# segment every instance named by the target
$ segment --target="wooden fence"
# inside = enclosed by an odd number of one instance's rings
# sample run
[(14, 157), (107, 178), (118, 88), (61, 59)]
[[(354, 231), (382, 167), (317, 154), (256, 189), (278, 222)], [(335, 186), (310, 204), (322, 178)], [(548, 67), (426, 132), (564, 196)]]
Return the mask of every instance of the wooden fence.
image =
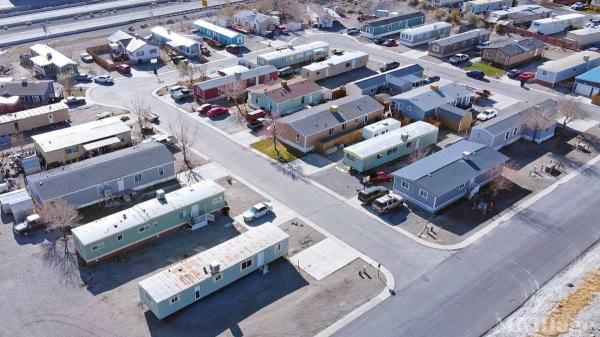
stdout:
[(523, 29), (508, 25), (504, 25), (501, 29), (502, 33), (513, 33), (521, 36), (528, 37), (532, 37), (542, 41), (548, 44), (576, 51), (579, 51), (580, 49), (577, 42), (561, 38), (556, 38), (548, 36), (542, 35)]
[(362, 128), (354, 130), (341, 135), (337, 135), (334, 137), (328, 138), (315, 142), (314, 148), (316, 152), (322, 155), (327, 155), (328, 150), (343, 144), (345, 145), (353, 143), (362, 139)]
[(108, 55), (112, 55), (109, 45), (100, 45), (98, 46), (86, 47), (86, 52), (90, 54), (96, 63), (106, 70), (111, 71), (115, 69), (116, 65), (121, 64), (126, 64), (131, 65), (134, 61), (128, 60), (118, 62), (114, 62), (111, 60), (103, 57), (98, 53), (107, 53)]

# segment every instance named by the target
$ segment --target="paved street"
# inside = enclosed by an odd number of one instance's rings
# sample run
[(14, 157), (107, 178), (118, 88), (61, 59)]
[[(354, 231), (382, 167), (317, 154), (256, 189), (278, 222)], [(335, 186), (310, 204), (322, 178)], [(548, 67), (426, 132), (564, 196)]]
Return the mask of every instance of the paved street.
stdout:
[[(594, 206), (598, 203), (600, 183), (598, 164), (533, 205), (528, 211), (503, 224), (469, 248), (456, 252), (439, 251), (423, 247), (386, 226), (380, 224), (356, 209), (306, 182), (291, 179), (275, 165), (234, 142), (221, 133), (185, 113), (187, 119), (197, 126), (199, 137), (196, 148), (227, 169), (265, 191), (273, 197), (385, 266), (393, 272), (397, 282), (397, 294), (375, 308), (340, 332), (339, 336), (479, 336), (521, 304), (538, 287), (600, 238), (600, 233), (593, 221), (600, 213)], [(161, 83), (151, 77), (134, 78), (117, 81), (114, 86), (96, 87), (90, 94), (95, 101), (125, 107), (133, 95), (140, 95), (161, 118), (161, 127), (165, 129), (183, 113), (150, 94), (152, 90), (176, 81), (177, 72), (160, 75)], [(543, 98), (539, 92), (529, 92), (526, 98), (519, 87), (514, 88), (491, 81), (488, 85), (501, 94), (533, 100)], [(402, 63), (415, 62), (392, 53), (364, 47), (376, 58), (400, 59)], [(439, 70), (443, 77), (458, 78), (461, 71), (423, 63), (427, 68)], [(236, 59), (226, 59), (209, 64), (209, 70), (234, 63)], [(579, 210), (576, 215), (569, 211), (575, 208)], [(335, 41), (342, 41), (338, 34)]]

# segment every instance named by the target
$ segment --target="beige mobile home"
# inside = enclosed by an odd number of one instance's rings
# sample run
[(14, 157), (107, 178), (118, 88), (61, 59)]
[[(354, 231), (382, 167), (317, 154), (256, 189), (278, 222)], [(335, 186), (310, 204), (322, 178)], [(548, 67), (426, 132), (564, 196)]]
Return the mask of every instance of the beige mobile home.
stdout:
[(0, 136), (11, 135), (15, 133), (27, 131), (54, 124), (68, 121), (69, 117), (68, 106), (62, 102), (57, 103), (17, 112), (3, 115), (0, 116)]
[(353, 52), (348, 52), (342, 55), (332, 57), (326, 60), (319, 62), (310, 64), (303, 67), (301, 72), (302, 76), (313, 81), (317, 81), (329, 77), (339, 75), (339, 74), (366, 66), (368, 61), (369, 56), (367, 53), (360, 51), (351, 51)]

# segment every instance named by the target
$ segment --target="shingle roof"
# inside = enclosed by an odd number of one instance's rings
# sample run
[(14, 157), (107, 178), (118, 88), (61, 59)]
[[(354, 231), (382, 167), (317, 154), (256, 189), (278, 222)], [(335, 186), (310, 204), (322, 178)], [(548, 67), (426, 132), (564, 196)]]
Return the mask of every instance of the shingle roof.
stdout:
[(148, 142), (78, 162), (54, 169), (31, 175), (26, 178), (28, 183), (36, 186), (43, 200), (51, 200), (82, 189), (130, 175), (143, 170), (175, 161), (175, 158), (165, 145), (155, 142)]
[(50, 80), (45, 80), (35, 81), (27, 80), (25, 87), (21, 81), (4, 82), (0, 82), (0, 96), (43, 96), (46, 92), (50, 90), (53, 85), (54, 81)]
[[(471, 179), (480, 175), (499, 164), (505, 163), (509, 158), (487, 146), (462, 139), (455, 143), (441, 150), (403, 168), (393, 173), (395, 177), (407, 179), (415, 182), (438, 197), (452, 190)], [(462, 159), (464, 151), (470, 152), (471, 156), (469, 160)]]
[(258, 93), (263, 93), (273, 101), (277, 103), (281, 103), (316, 92), (321, 91), (321, 87), (313, 81), (299, 77), (288, 81), (283, 81), (273, 84), (262, 84), (249, 88), (250, 91)]
[(434, 84), (437, 88), (437, 90), (433, 90), (430, 86), (422, 86), (392, 97), (392, 100), (405, 100), (409, 101), (414, 105), (426, 112), (442, 106), (448, 103), (454, 102), (458, 98), (468, 96), (472, 94), (472, 90), (465, 86), (442, 78), (440, 81)]
[(418, 17), (425, 16), (425, 14), (419, 11), (408, 13), (406, 14), (383, 17), (363, 22), (367, 25), (375, 27), (385, 25)]
[(418, 64), (409, 64), (393, 70), (384, 73), (378, 74), (368, 77), (364, 79), (353, 82), (353, 84), (362, 89), (368, 88), (379, 85), (385, 82), (387, 82), (389, 77), (400, 77), (417, 73), (423, 72), (424, 68)]
[(480, 28), (481, 29), (476, 29), (465, 32), (440, 39), (430, 42), (430, 44), (435, 44), (443, 46), (452, 45), (459, 42), (482, 36), (487, 35), (489, 36), (490, 32), (486, 29)]
[(537, 39), (533, 38), (526, 38), (519, 40), (512, 40), (508, 39), (496, 40), (488, 44), (484, 49), (498, 49), (508, 55), (513, 56), (529, 52), (529, 51), (544, 47), (545, 43)]
[[(325, 130), (331, 127), (345, 122), (350, 121), (383, 108), (383, 106), (370, 96), (364, 95), (359, 96), (349, 96), (298, 112), (280, 119), (279, 123), (291, 125), (298, 133), (307, 136)], [(338, 105), (338, 110), (337, 114), (330, 111), (331, 105)]]

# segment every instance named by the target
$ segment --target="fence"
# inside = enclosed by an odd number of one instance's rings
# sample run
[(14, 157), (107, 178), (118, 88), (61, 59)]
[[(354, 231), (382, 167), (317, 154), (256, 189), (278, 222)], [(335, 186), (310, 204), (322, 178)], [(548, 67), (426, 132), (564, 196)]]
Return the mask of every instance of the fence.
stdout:
[(114, 62), (103, 57), (99, 53), (105, 53), (112, 56), (110, 48), (108, 45), (100, 45), (98, 46), (86, 47), (86, 52), (91, 55), (95, 62), (103, 68), (109, 71), (115, 70), (116, 65), (121, 64), (127, 64), (131, 65), (133, 62), (130, 60), (119, 62)]
[(344, 145), (348, 144), (353, 143), (362, 139), (362, 127), (356, 130), (350, 131), (341, 135), (337, 135), (333, 137), (329, 137), (325, 139), (315, 142), (314, 148), (316, 152), (322, 155), (327, 155), (329, 150), (343, 144)]
[(502, 33), (513, 33), (521, 36), (528, 37), (532, 37), (542, 41), (548, 44), (576, 51), (579, 51), (580, 49), (577, 42), (564, 39), (560, 38), (555, 38), (539, 34), (523, 29), (508, 25), (504, 25), (501, 29)]

